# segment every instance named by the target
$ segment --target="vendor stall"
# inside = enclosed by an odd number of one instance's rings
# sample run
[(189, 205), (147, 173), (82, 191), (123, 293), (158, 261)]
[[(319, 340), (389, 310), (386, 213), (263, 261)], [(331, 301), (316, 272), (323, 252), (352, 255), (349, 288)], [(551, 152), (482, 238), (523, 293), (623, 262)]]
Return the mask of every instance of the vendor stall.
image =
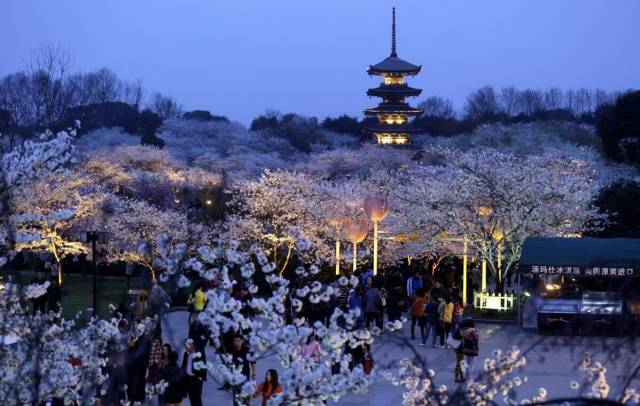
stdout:
[(530, 297), (528, 305), (524, 307), (523, 324), (524, 328), (534, 323), (540, 333), (559, 333), (589, 335), (593, 334), (622, 335), (637, 330), (640, 311), (640, 239), (613, 238), (609, 239), (584, 237), (580, 238), (528, 238), (524, 244), (518, 268), (524, 293)]

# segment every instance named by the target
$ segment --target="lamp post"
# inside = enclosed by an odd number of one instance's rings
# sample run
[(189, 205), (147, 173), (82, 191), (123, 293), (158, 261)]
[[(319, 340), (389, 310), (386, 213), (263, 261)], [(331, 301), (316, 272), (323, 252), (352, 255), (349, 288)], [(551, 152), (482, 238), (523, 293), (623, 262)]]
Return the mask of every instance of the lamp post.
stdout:
[(373, 223), (374, 229), (374, 245), (373, 268), (373, 275), (377, 275), (377, 262), (378, 240), (378, 223), (384, 219), (389, 214), (390, 208), (388, 201), (380, 196), (367, 196), (364, 201), (364, 209), (366, 214)]
[[(487, 285), (487, 268), (486, 259), (483, 254), (482, 263), (482, 268), (481, 291), (486, 293), (487, 289), (486, 283)], [(480, 216), (485, 218), (491, 215), (494, 211), (493, 207), (489, 205), (485, 204), (480, 204), (477, 208), (477, 212)], [(483, 246), (486, 252), (486, 242), (483, 242)]]
[(466, 233), (463, 238), (463, 265), (462, 288), (462, 293), (463, 293), (462, 297), (463, 305), (467, 305), (467, 279), (468, 269), (467, 271), (468, 265), (467, 261), (468, 247), (468, 242)]
[(343, 223), (343, 229), (348, 239), (352, 242), (353, 246), (353, 272), (357, 271), (357, 244), (361, 242), (366, 238), (368, 229), (367, 222), (364, 220), (358, 220), (346, 219)]
[(105, 244), (107, 240), (107, 233), (99, 231), (85, 231), (81, 233), (81, 242), (86, 243), (91, 242), (92, 248), (92, 256), (93, 278), (92, 282), (93, 302), (93, 315), (96, 316), (97, 314), (97, 273), (96, 250), (96, 243)]
[(340, 275), (340, 233), (344, 219), (340, 214), (337, 208), (333, 210), (333, 215), (329, 222), (332, 226), (336, 228), (336, 256), (335, 275), (338, 276)]

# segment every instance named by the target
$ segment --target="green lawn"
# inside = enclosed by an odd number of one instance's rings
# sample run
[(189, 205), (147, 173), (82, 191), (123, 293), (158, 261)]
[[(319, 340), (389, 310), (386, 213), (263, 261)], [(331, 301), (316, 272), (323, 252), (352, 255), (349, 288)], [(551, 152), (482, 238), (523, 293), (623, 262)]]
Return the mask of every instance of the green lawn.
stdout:
[[(87, 308), (92, 307), (92, 275), (68, 274), (63, 274), (62, 297), (63, 314), (65, 318), (73, 318), (80, 310), (85, 316)], [(110, 317), (112, 312), (109, 308), (109, 304), (117, 306), (120, 301), (126, 304), (127, 281), (127, 277), (98, 276), (97, 280), (98, 306), (98, 314), (102, 317)], [(34, 272), (30, 271), (10, 271), (1, 273), (4, 277), (11, 275), (15, 281), (21, 284), (28, 284), (34, 277)], [(130, 277), (130, 287), (135, 288), (139, 287), (139, 281), (137, 277)]]

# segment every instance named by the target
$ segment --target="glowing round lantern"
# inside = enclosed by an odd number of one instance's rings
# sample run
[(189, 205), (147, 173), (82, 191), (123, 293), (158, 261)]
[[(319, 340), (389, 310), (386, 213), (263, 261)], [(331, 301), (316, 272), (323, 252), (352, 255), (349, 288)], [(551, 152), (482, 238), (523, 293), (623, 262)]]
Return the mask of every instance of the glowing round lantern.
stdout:
[(373, 274), (377, 276), (377, 262), (378, 240), (378, 222), (382, 221), (389, 213), (390, 207), (387, 200), (379, 196), (366, 196), (364, 203), (364, 209), (368, 217), (373, 221), (374, 229), (374, 245), (373, 268)]
[(366, 238), (368, 230), (368, 225), (365, 219), (360, 219), (356, 220), (350, 219), (345, 219), (342, 226), (345, 234), (347, 238), (352, 242), (353, 246), (353, 271), (355, 272), (357, 268), (357, 244), (362, 242)]
[(346, 236), (352, 243), (356, 244), (362, 242), (366, 238), (368, 230), (368, 226), (366, 220), (361, 219), (355, 220), (350, 219), (346, 219), (343, 224), (343, 230)]
[(367, 196), (364, 201), (364, 209), (369, 219), (370, 219), (375, 223), (381, 221), (389, 214), (390, 208), (389, 204), (387, 200), (379, 196)]

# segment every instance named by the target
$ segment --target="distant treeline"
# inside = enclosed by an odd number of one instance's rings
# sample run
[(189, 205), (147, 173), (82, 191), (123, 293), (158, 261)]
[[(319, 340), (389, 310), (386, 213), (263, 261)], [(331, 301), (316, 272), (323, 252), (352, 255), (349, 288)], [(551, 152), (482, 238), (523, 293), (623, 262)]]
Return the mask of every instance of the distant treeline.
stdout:
[[(101, 127), (120, 127), (129, 133), (139, 135), (143, 144), (163, 146), (163, 140), (155, 136), (164, 119), (177, 117), (203, 121), (230, 121), (225, 117), (212, 114), (204, 109), (184, 113), (181, 105), (171, 97), (157, 93), (147, 96), (140, 81), (130, 82), (121, 79), (113, 72), (106, 68), (87, 73), (71, 73), (70, 57), (61, 48), (46, 47), (35, 53), (28, 68), (0, 79), (0, 131), (3, 135), (1, 147), (11, 147), (21, 138), (45, 129), (58, 130), (73, 127), (77, 119), (81, 122), (83, 133)], [(602, 90), (583, 89), (564, 91), (557, 88), (542, 90), (527, 89), (519, 90), (511, 86), (496, 90), (489, 85), (469, 93), (462, 112), (455, 112), (452, 101), (435, 95), (417, 103), (426, 112), (412, 122), (416, 127), (423, 128), (427, 134), (444, 136), (470, 133), (479, 125), (490, 123), (522, 123), (547, 120), (572, 121), (596, 125), (608, 156), (619, 161), (634, 162), (640, 155), (639, 129), (636, 125), (640, 112), (637, 92), (609, 93)], [(254, 118), (249, 130), (265, 132), (269, 135), (284, 138), (301, 151), (309, 152), (312, 144), (325, 137), (324, 131), (353, 135), (363, 140), (372, 139), (363, 130), (375, 122), (373, 118), (358, 119), (350, 116), (328, 117), (321, 121), (314, 117), (305, 117), (292, 113), (286, 114), (269, 113)]]

